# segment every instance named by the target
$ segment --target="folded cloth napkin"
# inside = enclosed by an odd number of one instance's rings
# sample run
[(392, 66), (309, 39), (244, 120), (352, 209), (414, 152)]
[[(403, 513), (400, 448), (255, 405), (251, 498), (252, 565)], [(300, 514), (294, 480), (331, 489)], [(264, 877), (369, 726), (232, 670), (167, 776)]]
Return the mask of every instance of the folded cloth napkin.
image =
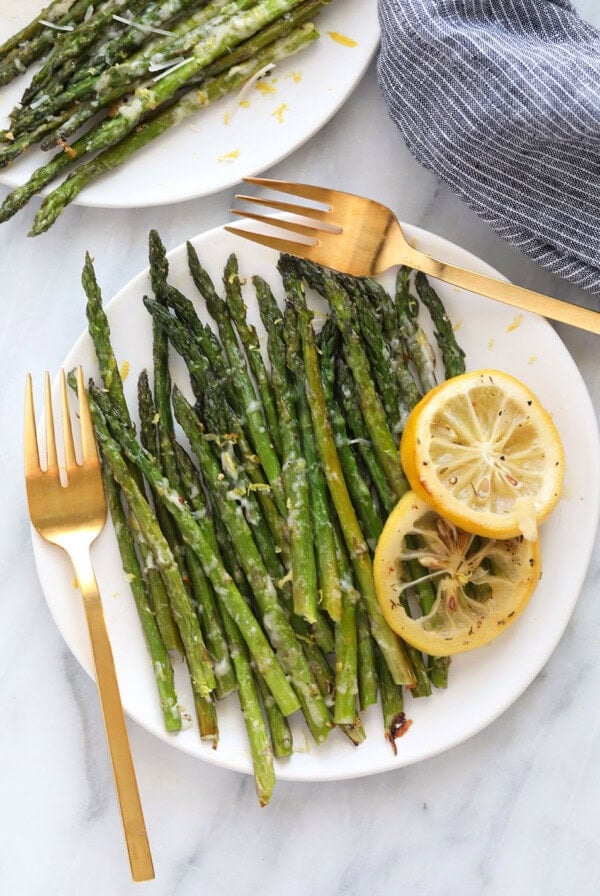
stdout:
[(382, 39), (378, 68), (380, 84), (391, 115), (415, 157), (448, 184), (496, 232), (548, 270), (600, 295), (600, 31), (581, 19), (567, 0), (378, 0)]

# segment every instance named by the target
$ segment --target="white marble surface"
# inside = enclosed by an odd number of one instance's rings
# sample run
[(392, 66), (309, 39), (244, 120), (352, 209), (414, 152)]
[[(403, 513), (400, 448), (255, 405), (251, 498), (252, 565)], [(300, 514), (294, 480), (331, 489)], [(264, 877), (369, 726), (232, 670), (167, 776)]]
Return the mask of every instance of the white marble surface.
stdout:
[[(132, 723), (130, 733), (157, 872), (156, 882), (142, 885), (145, 892), (167, 896), (286, 893), (290, 896), (400, 892), (442, 896), (449, 894), (590, 894), (600, 892), (599, 726), (596, 707), (600, 684), (600, 664), (596, 657), (600, 623), (597, 608), (600, 550), (598, 543), (572, 622), (547, 666), (513, 707), (482, 733), (445, 754), (412, 767), (370, 778), (327, 784), (278, 784), (270, 808), (258, 810), (250, 778), (206, 765), (164, 745)], [(73, 207), (50, 233), (33, 243), (25, 238), (27, 213), (0, 228), (0, 326), (3, 505), (0, 570), (3, 584), (0, 606), (0, 891), (11, 896), (126, 896), (137, 888), (129, 879), (94, 686), (65, 647), (47, 611), (33, 566), (22, 482), (21, 419), (25, 372), (30, 369), (38, 382), (44, 369), (55, 370), (86, 323), (79, 279), (85, 249), (93, 253), (106, 298), (144, 266), (148, 228), (157, 226), (168, 246), (227, 219), (232, 191), (176, 207), (114, 212)], [(347, 105), (320, 134), (269, 174), (352, 189), (385, 201), (404, 218), (460, 243), (519, 283), (591, 305), (593, 300), (541, 271), (502, 242), (410, 157), (382, 105), (373, 66)], [(597, 410), (600, 406), (597, 338), (561, 327), (560, 333), (583, 374)], [(594, 1), (579, 4), (584, 13), (600, 20)]]

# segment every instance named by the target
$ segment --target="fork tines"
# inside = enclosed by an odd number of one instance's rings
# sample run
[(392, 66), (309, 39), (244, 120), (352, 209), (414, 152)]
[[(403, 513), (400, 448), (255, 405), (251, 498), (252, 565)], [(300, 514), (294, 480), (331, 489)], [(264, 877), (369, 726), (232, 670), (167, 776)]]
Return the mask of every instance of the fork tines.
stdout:
[(267, 188), (276, 191), (304, 198), (331, 207), (332, 190), (318, 186), (301, 183), (254, 177), (245, 177), (244, 182)]
[[(232, 213), (268, 226), (274, 228), (273, 232), (260, 232), (227, 226), (227, 231), (282, 252), (297, 254), (300, 249), (303, 256), (309, 257), (310, 246), (319, 246), (318, 232), (340, 234), (343, 228), (332, 219), (332, 206), (329, 200), (330, 190), (311, 185), (259, 178), (244, 178), (245, 182), (267, 187), (273, 190), (301, 197), (320, 204), (322, 209), (313, 205), (297, 204), (277, 199), (245, 194), (236, 194), (236, 200), (253, 204), (293, 216), (292, 218), (271, 216), (235, 208), (231, 209)], [(296, 234), (302, 238), (298, 240), (287, 239), (283, 236), (277, 236), (278, 231)]]
[[(31, 374), (27, 373), (25, 402), (24, 433), (25, 472), (27, 476), (42, 472), (48, 475), (59, 477), (59, 467), (54, 414), (49, 373), (46, 371), (44, 386), (45, 447), (40, 452), (35, 415), (35, 407)], [(79, 412), (82, 452), (82, 463), (90, 462), (97, 463), (98, 459), (97, 449), (84, 381), (82, 367), (77, 367), (77, 389), (79, 400)], [(68, 390), (65, 372), (61, 368), (60, 375), (62, 428), (64, 452), (64, 466), (67, 471), (77, 463), (68, 397)]]

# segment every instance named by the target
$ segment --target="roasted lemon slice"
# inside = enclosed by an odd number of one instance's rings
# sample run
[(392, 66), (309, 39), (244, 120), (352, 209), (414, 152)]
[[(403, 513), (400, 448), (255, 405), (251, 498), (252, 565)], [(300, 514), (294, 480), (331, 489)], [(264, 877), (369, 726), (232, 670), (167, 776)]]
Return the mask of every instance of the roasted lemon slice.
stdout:
[(538, 526), (551, 512), (560, 496), (564, 472), (564, 453), (558, 432), (550, 416), (533, 393), (522, 383), (508, 374), (493, 370), (480, 370), (451, 378), (428, 393), (410, 413), (401, 442), (401, 462), (412, 489), (427, 501), (438, 513), (466, 531), (489, 537), (508, 538), (523, 534), (532, 541), (536, 539)]
[[(488, 643), (504, 631), (525, 608), (540, 576), (540, 543), (526, 540), (521, 536), (505, 540), (491, 539), (465, 532), (442, 517), (412, 490), (402, 498), (389, 517), (377, 545), (374, 561), (375, 585), (382, 610), (391, 628), (408, 643), (431, 656), (443, 656), (464, 652)], [(412, 595), (414, 584), (429, 578), (434, 586), (436, 597), (430, 612), (421, 616)], [(408, 570), (410, 560), (419, 560), (424, 575), (417, 580), (411, 580)], [(406, 612), (407, 602), (413, 613)]]

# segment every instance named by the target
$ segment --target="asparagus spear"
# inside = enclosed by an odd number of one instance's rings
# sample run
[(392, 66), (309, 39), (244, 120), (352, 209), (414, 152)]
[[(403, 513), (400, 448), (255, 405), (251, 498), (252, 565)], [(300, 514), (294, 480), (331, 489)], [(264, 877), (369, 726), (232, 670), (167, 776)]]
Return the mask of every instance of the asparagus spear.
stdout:
[[(158, 320), (153, 317), (153, 340), (154, 401), (158, 420), (158, 438), (160, 463), (166, 476), (173, 488), (178, 488), (179, 475), (174, 448), (174, 426), (170, 400), (171, 382), (169, 367), (168, 336)], [(149, 236), (149, 259), (151, 283), (157, 301), (164, 306), (164, 296), (168, 266), (166, 251), (156, 230), (151, 230)]]
[(302, 340), (307, 390), (315, 436), (333, 503), (335, 507), (359, 587), (368, 605), (373, 635), (380, 645), (394, 679), (398, 683), (414, 685), (414, 673), (402, 644), (387, 625), (381, 612), (376, 595), (369, 552), (345, 483), (328, 415), (328, 411), (321, 380), (311, 314), (306, 306), (300, 280), (293, 269), (280, 262), (280, 267), (288, 297), (296, 307)]
[(315, 622), (317, 609), (317, 576), (313, 544), (309, 499), (309, 486), (306, 471), (306, 462), (301, 451), (299, 422), (296, 415), (295, 396), (289, 382), (286, 357), (286, 348), (282, 331), (282, 314), (267, 283), (258, 277), (253, 279), (262, 320), (268, 335), (267, 349), (272, 365), (271, 378), (277, 406), (282, 447), (282, 471), (286, 503), (288, 510), (288, 529), (290, 534), (292, 561), (292, 580), (294, 612), (309, 622)]
[(423, 391), (427, 392), (437, 385), (437, 379), (435, 373), (435, 356), (432, 348), (418, 320), (419, 303), (410, 291), (410, 269), (402, 265), (397, 272), (396, 283), (396, 307), (399, 330), (409, 356), (415, 365)]
[[(255, 678), (247, 648), (237, 626), (227, 611), (226, 607), (221, 602), (221, 615), (228, 642), (228, 652), (234, 667), (239, 699), (247, 731), (252, 757), (256, 790), (261, 807), (269, 802), (275, 782), (273, 763), (273, 750), (279, 755), (288, 755), (291, 750), (291, 737), (288, 724), (260, 674)], [(202, 491), (201, 483), (190, 457), (177, 443), (175, 448), (185, 496), (196, 515), (206, 515), (207, 510)], [(259, 692), (267, 709), (266, 714), (272, 727), (273, 749), (271, 745), (260, 705)], [(220, 556), (215, 533), (210, 540), (215, 556)]]
[[(359, 522), (370, 549), (373, 551), (383, 528), (383, 520), (374, 503), (369, 489), (362, 475), (348, 441), (344, 420), (335, 402), (333, 391), (333, 357), (331, 332), (335, 338), (335, 326), (328, 321), (321, 332), (320, 344), (322, 348), (321, 363), (321, 377), (325, 399), (329, 408), (331, 423), (345, 480), (354, 505)], [(416, 679), (413, 692), (414, 696), (427, 696), (430, 692), (429, 681), (421, 653), (409, 645), (405, 645)]]
[[(77, 101), (80, 105), (72, 120), (68, 121), (58, 136), (65, 140), (78, 130), (99, 111), (114, 104), (143, 84), (154, 64), (162, 64), (175, 57), (182, 58), (194, 44), (207, 20), (218, 15), (223, 7), (231, 12), (230, 6), (231, 0), (214, 0), (195, 12), (175, 27), (172, 33), (148, 40), (148, 34), (136, 27), (129, 27), (129, 39), (121, 37), (98, 49), (98, 57), (88, 65), (82, 66), (81, 75), (67, 84), (63, 91), (50, 94), (43, 102), (17, 107), (10, 116), (15, 133), (19, 133), (41, 119)], [(141, 43), (146, 43), (134, 56), (122, 55), (124, 43), (131, 50)], [(183, 9), (191, 4), (177, 0), (176, 5)], [(163, 13), (169, 12), (171, 4), (162, 4)], [(138, 36), (132, 40), (131, 33)]]
[(365, 346), (390, 429), (397, 443), (401, 429), (400, 406), (400, 392), (395, 378), (390, 375), (391, 358), (389, 350), (385, 343), (382, 327), (371, 306), (358, 290), (354, 303), (362, 339)]
[(288, 367), (293, 378), (296, 396), (296, 403), (301, 430), (302, 446), (307, 468), (307, 475), (310, 493), (310, 505), (312, 524), (314, 531), (314, 544), (318, 570), (319, 587), (322, 604), (331, 619), (340, 623), (343, 615), (343, 602), (333, 528), (333, 519), (326, 479), (320, 463), (304, 382), (304, 370), (301, 340), (295, 308), (288, 303), (284, 314), (283, 325), (287, 349), (286, 357)]
[[(42, 25), (41, 29), (37, 28), (28, 39), (21, 41), (5, 55), (0, 66), (0, 86), (6, 85), (24, 72), (26, 68), (41, 57), (48, 49), (52, 47), (56, 38), (57, 29)], [(89, 6), (89, 0), (75, 0), (63, 15), (58, 15), (59, 7), (55, 7), (57, 15), (53, 18), (47, 19), (41, 14), (42, 21), (49, 21), (60, 28), (73, 26), (82, 21)], [(37, 18), (37, 26), (41, 25), (40, 18)]]
[(333, 311), (336, 323), (341, 333), (345, 357), (356, 381), (359, 400), (365, 421), (375, 450), (385, 471), (390, 484), (398, 498), (407, 490), (408, 486), (398, 460), (398, 452), (387, 422), (384, 409), (375, 388), (369, 362), (354, 323), (354, 312), (350, 301), (337, 281), (322, 269), (304, 260), (283, 255), (279, 263), (280, 267), (294, 273), (294, 277), (304, 277), (312, 286), (317, 278), (317, 284), (323, 291)]
[[(110, 450), (110, 463), (116, 478), (140, 511), (134, 511), (159, 566), (169, 573), (176, 565), (153, 515), (145, 502), (140, 502), (140, 495), (121, 456), (121, 448), (127, 457), (139, 467), (177, 521), (186, 541), (199, 557), (217, 595), (224, 601), (229, 613), (238, 626), (260, 671), (284, 714), (288, 715), (299, 708), (299, 702), (261, 629), (238, 590), (215, 554), (203, 520), (196, 519), (176, 491), (170, 488), (153, 458), (139, 445), (132, 434), (113, 413), (105, 395), (92, 388), (89, 403), (94, 405), (99, 424), (97, 436), (102, 446), (105, 442)], [(118, 435), (118, 442), (111, 436), (102, 415), (106, 412), (112, 431)]]
[[(338, 390), (349, 422), (368, 471), (382, 502), (382, 507), (386, 514), (390, 513), (396, 502), (395, 497), (387, 484), (384, 471), (372, 449), (355, 394), (355, 384), (344, 362), (337, 359)], [(450, 659), (430, 657), (429, 662), (429, 677), (436, 687), (446, 687)], [(430, 582), (422, 581), (417, 587), (418, 596), (422, 611), (425, 615), (430, 611), (435, 599), (435, 592)], [(413, 691), (413, 695), (426, 695), (430, 691), (421, 673), (418, 685)], [(425, 572), (419, 568), (417, 561), (411, 561), (411, 573), (415, 579), (419, 579)], [(420, 674), (423, 665), (417, 658), (416, 667)]]
[(226, 264), (223, 279), (226, 295), (227, 309), (234, 323), (255, 379), (273, 442), (281, 458), (282, 453), (281, 440), (276, 402), (271, 383), (270, 377), (265, 365), (259, 340), (255, 327), (248, 324), (246, 316), (246, 308), (242, 295), (241, 283), (236, 256), (231, 254)]
[(357, 667), (360, 709), (363, 710), (377, 702), (378, 694), (378, 678), (375, 657), (375, 643), (371, 634), (368, 612), (365, 601), (361, 597), (357, 605)]
[(336, 525), (333, 529), (334, 535), (337, 567), (340, 572), (340, 584), (342, 592), (342, 616), (335, 629), (336, 639), (336, 676), (334, 721), (338, 724), (352, 724), (356, 718), (356, 700), (359, 692), (358, 677), (358, 655), (357, 608), (360, 596), (354, 585), (351, 566), (339, 529)]
[(54, 0), (42, 9), (38, 15), (17, 32), (9, 37), (0, 47), (0, 62), (4, 60), (12, 51), (17, 49), (29, 41), (46, 27), (42, 22), (49, 22), (53, 23), (58, 22), (69, 12), (69, 8), (73, 6), (75, 0)]
[(256, 547), (251, 531), (238, 508), (227, 496), (228, 485), (221, 480), (222, 475), (203, 437), (193, 410), (176, 386), (173, 395), (173, 404), (176, 418), (182, 427), (198, 460), (204, 477), (218, 506), (219, 514), (228, 530), (262, 616), (263, 621), (280, 662), (292, 681), (303, 708), (307, 722), (316, 741), (320, 742), (326, 738), (331, 727), (331, 716), (318, 692), (286, 613), (279, 603), (273, 582)]
[[(223, 620), (230, 643), (231, 658), (235, 668), (240, 705), (249, 739), (253, 765), (255, 786), (260, 805), (265, 806), (270, 800), (275, 784), (275, 774), (273, 762), (273, 752), (269, 735), (262, 712), (258, 690), (246, 646), (230, 616), (225, 612)], [(283, 732), (290, 732), (285, 719), (281, 713), (278, 717), (281, 728), (276, 742), (280, 743)], [(275, 701), (266, 688), (265, 700)]]
[(261, 29), (299, 4), (299, 0), (260, 0), (255, 6), (230, 18), (225, 25), (212, 23), (196, 46), (190, 60), (150, 86), (136, 91), (135, 95), (121, 106), (113, 118), (103, 121), (74, 143), (68, 151), (55, 156), (51, 162), (34, 172), (27, 185), (14, 192), (10, 203), (5, 202), (0, 220), (4, 220), (7, 213), (15, 211), (76, 158), (113, 146), (135, 129), (145, 114), (152, 111), (173, 97), (189, 81), (211, 62)]
[[(268, 688), (262, 675), (255, 669), (257, 682), (269, 728), (272, 748), (276, 757), (290, 756), (293, 748), (293, 740), (288, 721), (282, 713)], [(251, 604), (251, 592), (244, 574), (230, 539), (222, 523), (216, 518), (214, 530), (218, 545), (217, 551), (220, 551), (225, 566), (248, 603)], [(186, 453), (184, 463), (191, 464), (191, 460)]]
[(386, 515), (390, 513), (396, 503), (396, 497), (388, 482), (383, 469), (375, 453), (367, 430), (364, 421), (356, 393), (356, 386), (351, 374), (343, 358), (337, 356), (336, 361), (335, 380), (337, 400), (341, 407), (352, 439), (368, 473)]
[(165, 727), (167, 731), (175, 731), (181, 729), (181, 719), (174, 682), (174, 675), (169, 656), (157, 624), (135, 548), (134, 540), (121, 503), (120, 490), (106, 462), (102, 466), (103, 478), (108, 505), (119, 547), (124, 571), (130, 585), (140, 620), (143, 634), (152, 660), (154, 674), (162, 708)]
[[(283, 17), (269, 25), (208, 66), (186, 86), (187, 91), (201, 87), (200, 94), (215, 92), (218, 75), (230, 73), (232, 80), (238, 81), (238, 68), (249, 62), (258, 54), (272, 44), (288, 35), (319, 12), (322, 6), (327, 5), (331, 0), (305, 0), (302, 4)], [(65, 90), (34, 110), (26, 110), (19, 115), (19, 126), (30, 127), (42, 118), (47, 119), (48, 115), (63, 109), (65, 104), (71, 103), (79, 97), (84, 97), (78, 109), (42, 141), (41, 148), (49, 151), (61, 140), (67, 140), (75, 133), (101, 108), (106, 108), (119, 99), (123, 88), (117, 88), (110, 92), (104, 92), (100, 99), (94, 92), (94, 76), (86, 80), (77, 79)], [(277, 57), (262, 63), (255, 71), (260, 71), (265, 65), (277, 62)], [(145, 51), (151, 65), (154, 51), (150, 54), (147, 47)], [(237, 89), (234, 82), (229, 90)], [(195, 110), (192, 103), (189, 114)], [(319, 36), (313, 28), (314, 37)], [(207, 105), (204, 100), (200, 107)]]
[(170, 315), (156, 302), (144, 297), (144, 303), (154, 318), (160, 321), (161, 325), (167, 332), (170, 340), (187, 364), (194, 393), (201, 403), (204, 416), (213, 409), (211, 421), (220, 420), (215, 425), (217, 432), (227, 432), (233, 435), (237, 443), (247, 477), (251, 482), (250, 490), (255, 493), (277, 549), (288, 562), (287, 534), (283, 521), (272, 498), (270, 487), (266, 481), (260, 468), (258, 459), (248, 444), (241, 422), (227, 405), (223, 396), (219, 395), (219, 383), (210, 378), (212, 373), (207, 360), (200, 352), (197, 345), (190, 339), (181, 323)]
[[(82, 284), (87, 297), (86, 310), (89, 332), (95, 348), (103, 384), (125, 423), (133, 427), (124, 392), (117, 360), (112, 349), (109, 323), (102, 304), (102, 296), (91, 258), (87, 252), (82, 275)], [(181, 640), (170, 610), (168, 590), (165, 583), (163, 588), (154, 569), (149, 576), (149, 583), (160, 629), (168, 649), (182, 650)], [(133, 531), (142, 555), (148, 557), (148, 548), (137, 527)], [(135, 478), (141, 493), (145, 492), (143, 478), (134, 465), (130, 465), (130, 471)]]
[[(146, 501), (130, 473), (121, 455), (118, 445), (109, 433), (105, 412), (110, 412), (111, 406), (105, 395), (90, 383), (89, 393), (90, 405), (96, 436), (104, 457), (115, 479), (119, 483), (138, 522), (143, 534), (164, 577), (169, 583), (171, 594), (175, 599), (174, 613), (184, 645), (194, 692), (205, 698), (209, 697), (215, 685), (210, 659), (207, 653), (194, 609), (181, 579), (177, 565), (170, 549)], [(131, 432), (119, 422), (119, 429), (135, 442)]]
[[(188, 556), (185, 556), (185, 547), (180, 543), (174, 521), (156, 499), (156, 493), (152, 492), (154, 498), (156, 518), (163, 534), (172, 552), (184, 586), (191, 603), (198, 600), (198, 582)], [(160, 464), (160, 454), (158, 446), (158, 428), (156, 424), (156, 413), (146, 371), (142, 371), (138, 379), (138, 404), (140, 420), (140, 439), (143, 446)], [(214, 701), (205, 695), (194, 692), (194, 701), (202, 740), (212, 740), (214, 750), (217, 746), (219, 737), (219, 728)], [(215, 694), (218, 698), (234, 688), (231, 682), (231, 668), (224, 670), (230, 677), (222, 683), (216, 666), (213, 670), (215, 679)], [(166, 604), (160, 603), (156, 608), (164, 628), (168, 627), (172, 614), (167, 589), (165, 589)], [(134, 466), (135, 474), (139, 476), (139, 471)], [(172, 607), (178, 605), (175, 597)], [(210, 640), (206, 638), (206, 642), (210, 645)], [(212, 651), (211, 660), (215, 657)]]
[(33, 76), (29, 86), (24, 93), (21, 102), (25, 105), (47, 86), (53, 75), (61, 66), (73, 59), (83, 58), (84, 51), (94, 42), (99, 34), (108, 24), (112, 24), (114, 14), (118, 14), (127, 4), (133, 11), (145, 0), (137, 0), (137, 4), (131, 0), (107, 0), (88, 21), (82, 22), (77, 28), (70, 32), (63, 32), (57, 38), (53, 50)]
[[(397, 502), (387, 483), (385, 473), (373, 451), (359, 406), (356, 394), (356, 385), (343, 359), (338, 359), (337, 364), (338, 392), (354, 437), (358, 442), (358, 447), (380, 498), (385, 512), (389, 514)], [(428, 672), (431, 682), (437, 687), (446, 688), (450, 663), (450, 658), (430, 657)], [(417, 587), (417, 594), (422, 611), (425, 615), (430, 611), (435, 599), (435, 591), (430, 582), (422, 581)], [(422, 663), (417, 655), (415, 665), (419, 679), (413, 692), (413, 696), (426, 696), (431, 692), (423, 675)], [(417, 561), (411, 561), (411, 573), (415, 579), (420, 579), (424, 573)]]
[[(136, 531), (138, 535), (138, 547), (150, 566), (150, 578), (153, 584), (153, 603), (158, 625), (169, 648), (183, 650), (171, 609), (169, 597), (165, 584), (160, 577), (160, 573), (154, 562), (137, 524)], [(140, 416), (140, 438), (144, 447), (156, 456), (158, 452), (156, 440), (156, 430), (153, 422), (154, 410), (146, 374), (144, 370), (140, 375), (138, 382), (138, 405)], [(145, 492), (143, 479), (136, 468), (130, 464), (130, 471), (137, 481), (141, 491)], [(161, 519), (159, 512), (157, 517), (160, 526)], [(161, 525), (161, 529), (169, 541), (164, 529)]]
[(211, 741), (213, 749), (217, 748), (219, 737), (219, 730), (215, 703), (212, 698), (201, 695), (194, 692), (194, 702), (199, 726), (200, 734), (202, 739)]
[[(97, 356), (102, 382), (126, 424), (132, 425), (117, 361), (112, 350), (109, 322), (103, 308), (101, 292), (90, 255), (87, 252), (82, 273), (82, 283), (86, 297), (86, 313), (89, 331)], [(158, 625), (167, 650), (182, 649), (181, 640), (169, 607), (169, 600), (165, 585), (155, 565), (145, 540), (142, 535), (136, 522), (133, 518), (130, 522), (132, 531), (147, 570), (147, 580)], [(144, 493), (143, 477), (137, 473), (134, 467), (130, 467), (130, 471), (135, 478), (141, 492)]]
[(209, 312), (217, 324), (222, 343), (232, 370), (232, 380), (236, 385), (247, 428), (255, 450), (258, 455), (273, 492), (273, 496), (281, 514), (285, 516), (287, 510), (281, 477), (281, 468), (278, 457), (268, 430), (263, 411), (247, 368), (243, 353), (240, 348), (224, 302), (217, 294), (209, 276), (201, 265), (194, 247), (188, 242), (188, 261), (191, 273), (197, 288), (204, 299)]
[(451, 656), (445, 657), (430, 657), (428, 671), (431, 682), (437, 689), (444, 689), (448, 687), (448, 680), (451, 663)]
[(0, 132), (0, 168), (6, 167), (26, 150), (62, 124), (72, 112), (72, 107), (68, 107), (43, 119), (40, 123), (16, 137), (13, 131), (6, 131)]
[(257, 676), (257, 683), (261, 698), (265, 714), (267, 718), (270, 734), (271, 744), (274, 755), (279, 758), (284, 758), (290, 756), (293, 751), (293, 739), (288, 722), (279, 709), (261, 676)]
[[(153, 356), (154, 398), (150, 392), (147, 375), (141, 373), (138, 386), (138, 402), (140, 419), (142, 424), (141, 438), (142, 446), (154, 456), (172, 488), (179, 490), (178, 471), (174, 455), (173, 440), (173, 423), (170, 402), (171, 381), (168, 366), (168, 341), (160, 324), (153, 318), (152, 352)], [(159, 524), (173, 553), (185, 584), (189, 582), (188, 558), (193, 562), (177, 529), (176, 523), (153, 491), (156, 514)], [(151, 231), (149, 239), (150, 247), (150, 271), (153, 288), (156, 294), (160, 296), (162, 277), (159, 268), (167, 265), (165, 252), (155, 231)]]
[(376, 659), (380, 686), (381, 700), (384, 723), (385, 738), (390, 742), (395, 756), (397, 752), (396, 739), (404, 735), (412, 724), (411, 720), (407, 719), (404, 710), (404, 703), (402, 690), (393, 681), (380, 651), (376, 647)]
[(101, 292), (90, 253), (86, 252), (85, 260), (81, 279), (86, 298), (86, 314), (88, 322), (88, 330), (94, 346), (104, 387), (119, 410), (124, 420), (130, 422), (129, 409), (125, 399), (122, 381), (117, 360), (113, 352), (111, 341), (110, 326), (103, 305)]
[(457, 343), (452, 324), (448, 317), (443, 304), (423, 273), (417, 272), (415, 278), (415, 285), (420, 299), (428, 309), (435, 327), (435, 336), (441, 352), (446, 375), (449, 378), (465, 372), (465, 353)]
[[(173, 35), (180, 34), (182, 24), (189, 29), (189, 22), (180, 23), (181, 15), (191, 6), (197, 4), (198, 0), (170, 0), (166, 3), (161, 0), (146, 4), (143, 10), (131, 19), (133, 24), (125, 29), (118, 35), (101, 44), (94, 52), (88, 66), (81, 71), (75, 81), (88, 77), (99, 69), (98, 73), (129, 57), (133, 51), (153, 38), (156, 34), (156, 30), (171, 30)], [(223, 5), (229, 0), (223, 0)], [(202, 3), (206, 6), (206, 0)]]
[(389, 356), (390, 369), (396, 381), (400, 394), (400, 427), (402, 428), (410, 410), (421, 398), (420, 392), (411, 372), (408, 367), (404, 345), (399, 336), (398, 316), (392, 299), (384, 288), (377, 281), (370, 278), (363, 278), (357, 281), (344, 276), (343, 280), (346, 285), (353, 283), (355, 289), (359, 290), (379, 313), (381, 320), (381, 327), (386, 339)]
[[(168, 528), (169, 536), (175, 541), (175, 548), (168, 537), (166, 536), (177, 560), (181, 561), (178, 565), (196, 603), (202, 630), (213, 662), (216, 684), (216, 695), (220, 699), (235, 690), (235, 681), (228, 651), (227, 643), (217, 611), (212, 589), (194, 552), (184, 543), (182, 551), (179, 542), (179, 533)], [(145, 371), (140, 375), (138, 388), (141, 428), (140, 434), (142, 445), (161, 462), (157, 444), (157, 431), (161, 427), (155, 423), (156, 414)], [(175, 467), (167, 474), (163, 465), (163, 471), (174, 488), (185, 493), (181, 480), (179, 465), (173, 456)], [(161, 527), (165, 533), (163, 515), (159, 513), (159, 509), (165, 511), (159, 501), (155, 499), (155, 510)], [(167, 514), (169, 522), (176, 527), (171, 517)]]
[(321, 379), (324, 396), (328, 409), (331, 426), (345, 482), (358, 518), (370, 549), (374, 550), (381, 529), (381, 525), (371, 493), (360, 471), (348, 437), (345, 421), (334, 398), (334, 386), (335, 344), (338, 333), (331, 317), (320, 332), (317, 344), (321, 354)]

